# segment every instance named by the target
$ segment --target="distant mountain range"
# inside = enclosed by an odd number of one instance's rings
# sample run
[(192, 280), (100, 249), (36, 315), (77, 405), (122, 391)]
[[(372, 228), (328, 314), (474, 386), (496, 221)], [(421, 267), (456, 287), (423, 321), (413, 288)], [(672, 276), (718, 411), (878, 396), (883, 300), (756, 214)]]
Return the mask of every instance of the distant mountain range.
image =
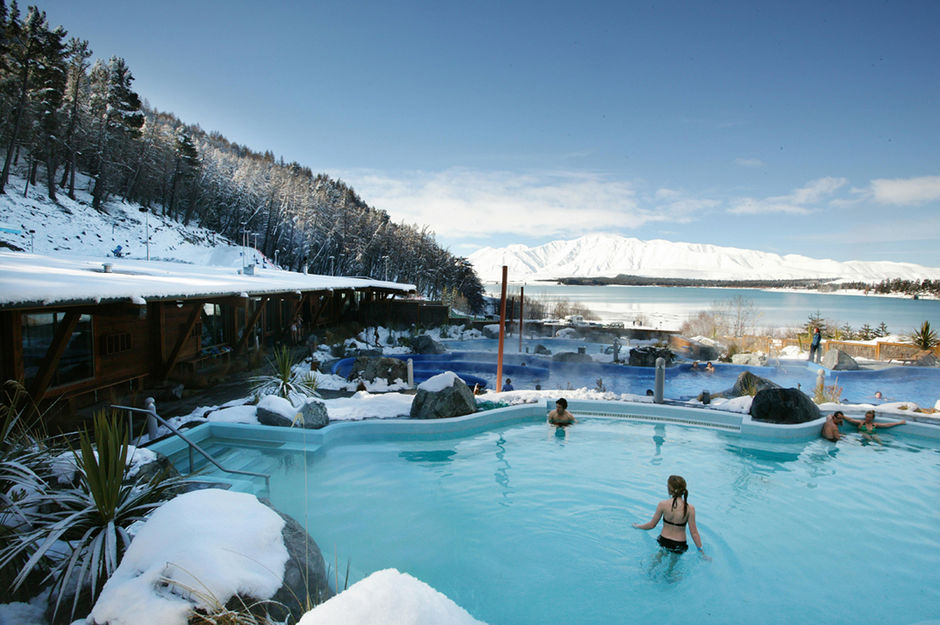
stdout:
[(578, 277), (592, 278), (622, 275), (709, 280), (786, 280), (816, 279), (873, 283), (896, 278), (911, 280), (940, 279), (940, 268), (930, 268), (915, 264), (884, 261), (837, 261), (790, 254), (781, 255), (753, 250), (660, 240), (645, 241), (612, 234), (591, 234), (576, 239), (554, 241), (535, 247), (516, 245), (500, 248), (483, 248), (470, 255), (469, 259), (483, 281), (501, 281), (501, 267), (506, 264), (510, 281), (516, 282)]

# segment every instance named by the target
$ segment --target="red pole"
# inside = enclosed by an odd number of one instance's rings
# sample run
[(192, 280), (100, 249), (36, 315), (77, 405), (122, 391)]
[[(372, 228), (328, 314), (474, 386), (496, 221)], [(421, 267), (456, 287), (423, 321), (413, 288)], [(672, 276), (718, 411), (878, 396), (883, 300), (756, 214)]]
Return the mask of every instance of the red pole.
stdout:
[(519, 352), (522, 353), (523, 347), (523, 334), (524, 312), (524, 284), (520, 289), (519, 321)]
[(498, 346), (497, 378), (496, 385), (496, 392), (501, 392), (502, 385), (503, 354), (505, 335), (506, 301), (507, 292), (508, 270), (508, 266), (502, 265), (502, 281), (500, 311), (500, 320)]

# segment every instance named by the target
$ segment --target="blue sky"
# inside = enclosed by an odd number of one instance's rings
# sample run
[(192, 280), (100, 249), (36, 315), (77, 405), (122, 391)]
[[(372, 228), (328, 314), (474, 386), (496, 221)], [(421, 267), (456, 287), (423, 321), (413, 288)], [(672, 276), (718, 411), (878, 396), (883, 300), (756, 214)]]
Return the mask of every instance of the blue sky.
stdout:
[(940, 2), (518, 2), (305, 2), (50, 0), (38, 3), (52, 22), (89, 41), (96, 57), (124, 56), (136, 77), (136, 88), (152, 105), (257, 150), (266, 150), (349, 182), (369, 204), (388, 211), (395, 220), (428, 225), (453, 252), (465, 255), (484, 245), (535, 244), (596, 231), (837, 259), (892, 260), (940, 266), (940, 12)]

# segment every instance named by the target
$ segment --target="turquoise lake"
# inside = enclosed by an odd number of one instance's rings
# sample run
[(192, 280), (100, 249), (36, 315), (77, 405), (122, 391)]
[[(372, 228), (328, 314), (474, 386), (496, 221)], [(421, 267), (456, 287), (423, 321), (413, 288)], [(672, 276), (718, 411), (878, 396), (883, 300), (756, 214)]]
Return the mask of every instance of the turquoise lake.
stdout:
[[(876, 296), (825, 294), (813, 292), (790, 292), (729, 288), (628, 286), (567, 286), (550, 283), (525, 284), (525, 297), (551, 302), (562, 300), (586, 305), (605, 321), (621, 321), (629, 324), (636, 320), (646, 321), (643, 325), (676, 330), (682, 322), (700, 312), (711, 309), (716, 302), (726, 302), (740, 296), (752, 301), (759, 315), (755, 325), (759, 329), (803, 326), (810, 314), (818, 312), (825, 318), (848, 324), (857, 329), (866, 323), (875, 328), (883, 321), (892, 333), (907, 334), (927, 320), (935, 327), (940, 327), (940, 300), (900, 298)], [(487, 295), (498, 297), (500, 288), (496, 283), (486, 283)], [(514, 284), (509, 287), (509, 294), (518, 297), (520, 285)]]

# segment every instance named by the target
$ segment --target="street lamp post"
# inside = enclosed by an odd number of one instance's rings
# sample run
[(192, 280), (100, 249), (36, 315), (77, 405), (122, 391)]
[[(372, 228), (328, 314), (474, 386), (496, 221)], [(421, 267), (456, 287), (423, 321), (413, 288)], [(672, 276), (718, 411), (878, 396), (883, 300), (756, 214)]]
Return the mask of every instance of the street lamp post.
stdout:
[(388, 279), (389, 257), (389, 256), (390, 255), (386, 255), (384, 256), (385, 266), (385, 274), (384, 279), (387, 283)]
[(145, 231), (146, 253), (146, 258), (149, 262), (150, 258), (149, 239), (149, 210), (144, 207), (140, 207), (138, 211), (145, 214)]
[(31, 240), (31, 247), (30, 252), (34, 254), (34, 241), (35, 229), (30, 229), (29, 232)]
[(275, 261), (275, 267), (278, 267), (278, 255), (280, 250), (279, 249), (275, 249), (275, 258), (274, 263)]
[(329, 258), (330, 264), (330, 275), (334, 275), (333, 271), (334, 269), (334, 264), (333, 266), (334, 258), (334, 257), (335, 256), (331, 255), (327, 258)]

